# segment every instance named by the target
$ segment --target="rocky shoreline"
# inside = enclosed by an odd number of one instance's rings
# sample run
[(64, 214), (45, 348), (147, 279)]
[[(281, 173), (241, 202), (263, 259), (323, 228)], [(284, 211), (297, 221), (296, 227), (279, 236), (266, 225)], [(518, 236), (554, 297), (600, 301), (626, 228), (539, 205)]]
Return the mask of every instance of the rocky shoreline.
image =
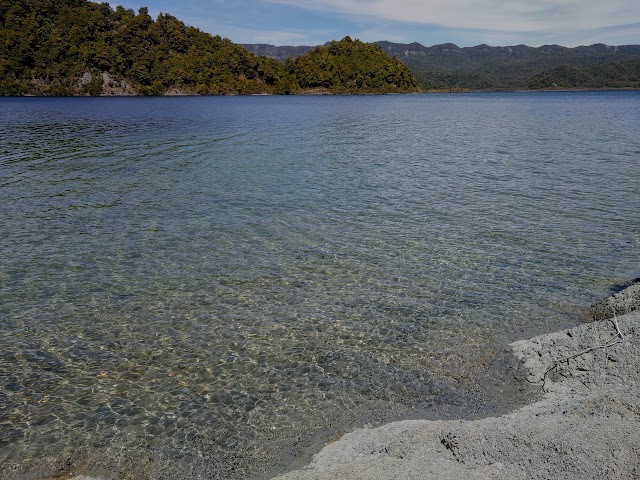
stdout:
[(524, 371), (523, 382), (534, 385), (544, 393), (542, 399), (506, 415), (478, 420), (410, 421), (393, 422), (378, 428), (365, 428), (355, 431), (324, 447), (306, 468), (279, 476), (277, 480), (402, 479), (558, 479), (640, 478), (640, 311), (636, 310), (640, 301), (640, 283), (636, 281), (592, 308), (592, 315), (603, 320), (517, 342), (509, 345)]

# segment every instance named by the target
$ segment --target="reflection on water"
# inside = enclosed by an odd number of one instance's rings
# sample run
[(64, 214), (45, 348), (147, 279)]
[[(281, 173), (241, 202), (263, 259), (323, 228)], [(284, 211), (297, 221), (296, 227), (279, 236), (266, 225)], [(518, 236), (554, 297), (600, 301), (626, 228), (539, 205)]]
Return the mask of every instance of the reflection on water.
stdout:
[(240, 478), (283, 469), (297, 452), (313, 446), (313, 438), (329, 438), (367, 418), (381, 420), (430, 411), (443, 412), (452, 405), (481, 413), (475, 377), (498, 343), (577, 322), (577, 311), (606, 293), (609, 285), (639, 275), (640, 94), (626, 92), (279, 98), (81, 99), (0, 99), (0, 252), (0, 463), (10, 472), (80, 471), (85, 464), (117, 476)]

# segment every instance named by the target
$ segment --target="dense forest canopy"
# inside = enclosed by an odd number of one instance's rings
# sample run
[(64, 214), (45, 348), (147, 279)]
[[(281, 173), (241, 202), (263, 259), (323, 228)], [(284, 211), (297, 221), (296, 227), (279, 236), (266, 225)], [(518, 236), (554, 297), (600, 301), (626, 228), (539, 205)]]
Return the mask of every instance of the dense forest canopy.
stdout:
[(242, 47), (218, 36), (212, 36), (184, 24), (169, 14), (161, 14), (154, 22), (145, 7), (136, 12), (119, 6), (113, 11), (107, 3), (100, 4), (82, 0), (0, 0), (0, 80), (0, 92), (7, 94), (24, 94), (28, 93), (57, 95), (78, 93), (99, 94), (102, 90), (105, 72), (111, 78), (124, 80), (141, 94), (161, 94), (172, 88), (179, 88), (191, 93), (214, 94), (263, 92), (273, 90), (278, 83), (282, 69), (276, 61), (263, 57), (255, 57)]
[[(397, 55), (413, 72), (422, 88), (427, 89), (460, 88), (478, 90), (561, 88), (640, 88), (640, 76), (620, 71), (610, 65), (631, 63), (636, 59), (640, 59), (640, 46), (635, 45), (621, 46), (610, 46), (599, 44), (571, 48), (554, 45), (535, 47), (520, 45), (505, 47), (482, 45), (461, 48), (453, 44), (445, 44), (425, 47), (417, 43), (409, 44), (396, 44), (389, 42), (378, 42), (388, 55)], [(574, 68), (583, 72), (586, 76), (580, 84), (563, 81), (545, 83), (542, 78), (550, 78), (558, 75), (558, 69), (573, 70)]]
[(356, 93), (415, 90), (415, 81), (410, 71), (402, 64), (388, 57), (376, 47), (355, 41), (334, 42), (331, 53), (321, 55), (315, 52), (286, 65), (264, 56), (256, 56), (227, 39), (211, 35), (189, 26), (168, 14), (160, 14), (155, 21), (145, 7), (136, 11), (119, 6), (113, 9), (106, 3), (96, 3), (85, 0), (0, 0), (0, 95), (59, 95), (115, 93), (157, 95), (169, 93), (212, 94), (295, 93), (318, 86), (311, 76), (325, 68), (332, 80), (322, 84), (329, 92)]
[(640, 88), (640, 57), (638, 58), (624, 59), (607, 63), (581, 66), (563, 65), (536, 75), (530, 81), (528, 87), (533, 89), (548, 88), (635, 88)]
[(417, 90), (415, 80), (410, 70), (395, 57), (391, 58), (384, 53), (378, 45), (364, 43), (346, 36), (342, 41), (332, 41), (327, 45), (318, 47), (301, 56), (297, 57), (294, 61), (288, 60), (285, 64), (286, 71), (294, 75), (301, 88), (312, 88), (327, 89), (333, 93), (356, 92), (378, 92), (411, 91)]

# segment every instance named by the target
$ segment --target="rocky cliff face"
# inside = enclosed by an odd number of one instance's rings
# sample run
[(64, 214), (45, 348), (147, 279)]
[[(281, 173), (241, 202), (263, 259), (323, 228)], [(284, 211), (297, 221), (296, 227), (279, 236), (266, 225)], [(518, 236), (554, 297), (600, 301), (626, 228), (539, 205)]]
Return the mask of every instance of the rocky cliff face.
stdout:
[(135, 96), (139, 94), (131, 84), (124, 80), (119, 80), (107, 72), (102, 72), (102, 90), (101, 95), (106, 96)]

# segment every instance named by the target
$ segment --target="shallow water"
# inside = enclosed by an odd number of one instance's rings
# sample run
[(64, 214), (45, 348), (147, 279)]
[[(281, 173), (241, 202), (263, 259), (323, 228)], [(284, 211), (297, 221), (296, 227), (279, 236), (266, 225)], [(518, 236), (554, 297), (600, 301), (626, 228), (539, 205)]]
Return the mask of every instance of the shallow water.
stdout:
[(589, 304), (607, 294), (609, 286), (638, 276), (640, 269), (640, 92), (543, 93), (320, 97), (0, 99), (0, 463), (10, 471), (79, 471), (89, 462), (123, 478), (125, 472), (170, 478), (173, 465), (188, 477), (242, 478), (287, 467), (284, 452), (353, 427), (366, 411), (385, 410), (389, 418), (474, 402), (475, 376), (496, 344), (575, 323)]

